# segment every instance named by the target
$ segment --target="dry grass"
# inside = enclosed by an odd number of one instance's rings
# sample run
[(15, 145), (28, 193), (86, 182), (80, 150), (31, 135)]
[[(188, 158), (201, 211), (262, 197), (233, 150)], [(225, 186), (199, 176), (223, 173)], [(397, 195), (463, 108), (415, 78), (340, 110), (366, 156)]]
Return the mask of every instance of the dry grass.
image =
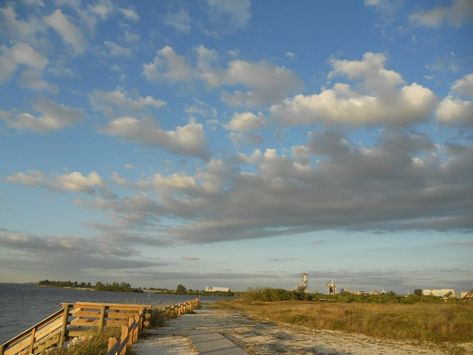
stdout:
[(303, 326), (314, 329), (322, 329), (337, 330), (354, 333), (358, 333), (381, 338), (401, 340), (411, 340), (436, 343), (451, 342), (459, 343), (473, 341), (473, 304), (422, 304), (406, 305), (396, 304), (324, 303), (301, 301), (258, 302), (225, 301), (220, 303), (221, 306), (241, 310), (257, 318), (263, 318), (278, 322)]
[(52, 351), (51, 354), (56, 355), (105, 355), (107, 352), (108, 341), (109, 337), (119, 338), (121, 331), (119, 328), (106, 328), (101, 332), (91, 332), (90, 337), (76, 344), (70, 346), (66, 349), (56, 350)]

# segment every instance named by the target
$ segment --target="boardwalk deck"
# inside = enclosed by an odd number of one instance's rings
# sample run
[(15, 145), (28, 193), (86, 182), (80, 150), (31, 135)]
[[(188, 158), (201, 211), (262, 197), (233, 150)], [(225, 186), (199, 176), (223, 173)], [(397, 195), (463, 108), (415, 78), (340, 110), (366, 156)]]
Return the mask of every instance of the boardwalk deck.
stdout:
[(133, 347), (133, 352), (138, 355), (165, 354), (177, 354), (228, 355), (244, 355), (248, 353), (220, 333), (227, 333), (234, 325), (226, 319), (220, 319), (215, 312), (204, 307), (203, 309), (196, 310), (194, 314), (187, 314), (182, 317), (168, 321), (165, 326), (150, 330), (146, 332), (144, 337), (137, 342)]

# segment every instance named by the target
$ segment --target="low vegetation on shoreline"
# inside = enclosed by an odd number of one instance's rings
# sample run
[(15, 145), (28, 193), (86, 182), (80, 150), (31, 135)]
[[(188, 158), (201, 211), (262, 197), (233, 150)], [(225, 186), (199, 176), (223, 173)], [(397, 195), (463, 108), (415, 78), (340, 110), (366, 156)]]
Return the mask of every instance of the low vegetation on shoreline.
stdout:
[(267, 302), (294, 300), (317, 301), (343, 303), (367, 303), (390, 304), (405, 304), (428, 303), (467, 303), (470, 301), (453, 298), (444, 298), (433, 296), (427, 296), (411, 294), (409, 295), (398, 295), (394, 292), (390, 291), (385, 293), (375, 294), (356, 294), (348, 292), (344, 292), (333, 295), (329, 295), (320, 293), (307, 293), (294, 290), (290, 290), (273, 288), (258, 288), (250, 289), (245, 292), (240, 294), (240, 300), (248, 302), (260, 301)]
[(82, 282), (74, 281), (60, 281), (42, 280), (38, 282), (38, 286), (49, 287), (65, 288), (86, 289), (100, 291), (105, 291), (128, 292), (136, 292), (140, 293), (144, 291), (138, 288), (134, 288), (128, 283), (124, 282), (120, 282), (104, 283), (99, 281), (94, 284)]
[(292, 291), (283, 292), (272, 289), (260, 289), (247, 291), (238, 300), (218, 302), (220, 306), (242, 311), (256, 318), (263, 319), (320, 330), (335, 330), (353, 333), (359, 333), (374, 337), (397, 340), (406, 340), (437, 343), (456, 343), (473, 342), (473, 302), (446, 302), (441, 299), (413, 299), (403, 303), (398, 295), (377, 295), (373, 297), (349, 298), (347, 294), (328, 299), (326, 294), (322, 300), (315, 294), (313, 300), (309, 301), (302, 299), (289, 298), (284, 300)]

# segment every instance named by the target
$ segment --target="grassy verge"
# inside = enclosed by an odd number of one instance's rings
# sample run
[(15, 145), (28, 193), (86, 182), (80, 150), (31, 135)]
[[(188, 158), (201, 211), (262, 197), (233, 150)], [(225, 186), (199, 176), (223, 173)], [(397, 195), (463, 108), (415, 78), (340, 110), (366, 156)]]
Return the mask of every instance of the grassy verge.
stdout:
[(52, 350), (50, 354), (55, 355), (105, 355), (107, 352), (108, 341), (109, 337), (119, 338), (121, 331), (119, 328), (106, 328), (101, 332), (92, 332), (89, 338), (70, 346), (66, 349), (57, 350), (59, 349)]
[(326, 303), (302, 301), (252, 302), (241, 301), (220, 301), (220, 306), (243, 311), (254, 317), (268, 319), (273, 321), (302, 326), (314, 329), (338, 330), (353, 333), (359, 333), (380, 338), (440, 343), (447, 342), (457, 343), (468, 342), (473, 342), (473, 304), (428, 304), (422, 303), (409, 305), (401, 304), (336, 303)]

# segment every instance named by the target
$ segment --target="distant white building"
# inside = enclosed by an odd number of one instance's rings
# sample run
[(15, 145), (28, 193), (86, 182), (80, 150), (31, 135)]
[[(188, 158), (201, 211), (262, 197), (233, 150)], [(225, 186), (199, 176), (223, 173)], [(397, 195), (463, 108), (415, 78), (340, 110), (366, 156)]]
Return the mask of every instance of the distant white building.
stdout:
[(230, 292), (230, 288), (224, 287), (210, 287), (206, 286), (205, 289), (206, 292)]
[(455, 296), (455, 292), (454, 289), (423, 289), (421, 293), (425, 296), (449, 297), (453, 297)]

